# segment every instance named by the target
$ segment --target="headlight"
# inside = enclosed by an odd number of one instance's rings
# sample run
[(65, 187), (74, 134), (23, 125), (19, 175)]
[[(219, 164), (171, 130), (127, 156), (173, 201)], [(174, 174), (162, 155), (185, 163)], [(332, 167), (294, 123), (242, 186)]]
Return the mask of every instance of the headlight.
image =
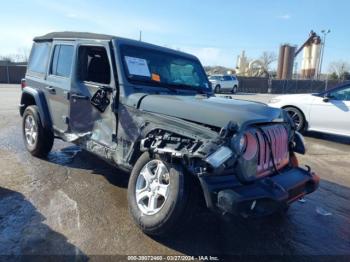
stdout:
[(270, 104), (277, 103), (281, 102), (281, 99), (279, 98), (272, 98), (269, 102)]
[(248, 161), (254, 158), (258, 151), (258, 143), (255, 137), (251, 132), (248, 132), (244, 135), (245, 139), (245, 145), (243, 153), (243, 158)]
[(234, 149), (235, 153), (239, 155), (244, 153), (245, 148), (246, 150), (247, 142), (247, 138), (246, 134), (243, 134), (239, 136), (234, 138), (233, 142), (232, 140), (232, 145)]
[(222, 146), (215, 152), (205, 159), (205, 161), (211, 165), (212, 167), (217, 168), (220, 166), (230, 158), (233, 154), (233, 153), (230, 148), (223, 146)]

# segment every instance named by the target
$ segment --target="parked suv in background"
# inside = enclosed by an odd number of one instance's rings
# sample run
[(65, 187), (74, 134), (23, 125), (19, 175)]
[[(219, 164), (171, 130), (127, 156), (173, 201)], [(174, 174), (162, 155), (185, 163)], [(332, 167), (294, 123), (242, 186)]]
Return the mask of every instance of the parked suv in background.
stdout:
[(318, 187), (318, 177), (309, 169), (299, 168), (295, 152), (305, 153), (302, 136), (295, 131), (293, 123), (285, 111), (258, 103), (215, 97), (212, 92), (206, 74), (199, 60), (192, 55), (142, 42), (112, 36), (87, 33), (59, 32), (35, 37), (21, 98), (20, 113), (23, 118), (23, 137), (26, 148), (34, 156), (45, 157), (51, 149), (55, 138), (74, 143), (121, 169), (131, 172), (127, 192), (130, 212), (136, 224), (147, 234), (163, 234), (172, 231), (187, 221), (195, 210), (198, 198), (203, 197), (208, 208), (219, 213), (229, 213), (245, 217), (266, 215), (283, 210), (291, 203), (306, 194), (313, 192)]
[(208, 78), (211, 83), (213, 89), (215, 93), (226, 92), (237, 93), (239, 85), (239, 83), (237, 77), (232, 75), (212, 75)]

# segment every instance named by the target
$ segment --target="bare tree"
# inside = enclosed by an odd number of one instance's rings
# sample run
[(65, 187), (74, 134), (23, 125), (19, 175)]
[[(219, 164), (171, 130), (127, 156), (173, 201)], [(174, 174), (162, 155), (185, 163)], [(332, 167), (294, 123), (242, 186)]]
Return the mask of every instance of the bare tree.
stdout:
[(270, 65), (277, 60), (277, 55), (273, 52), (265, 52), (267, 51), (263, 52), (259, 59), (263, 68), (264, 71), (268, 72), (270, 69)]
[(25, 47), (24, 47), (17, 49), (17, 62), (28, 62), (30, 53), (30, 49)]
[(339, 79), (343, 77), (345, 73), (350, 71), (350, 66), (348, 62), (341, 60), (340, 60), (332, 62), (329, 66), (329, 70), (331, 74), (333, 73), (337, 75)]
[(16, 53), (3, 55), (0, 55), (0, 60), (8, 62), (28, 62), (29, 58), (30, 50), (29, 48), (18, 48)]
[(11, 63), (9, 62), (14, 62), (14, 59), (12, 55), (1, 55), (0, 57), (0, 61), (5, 61)]

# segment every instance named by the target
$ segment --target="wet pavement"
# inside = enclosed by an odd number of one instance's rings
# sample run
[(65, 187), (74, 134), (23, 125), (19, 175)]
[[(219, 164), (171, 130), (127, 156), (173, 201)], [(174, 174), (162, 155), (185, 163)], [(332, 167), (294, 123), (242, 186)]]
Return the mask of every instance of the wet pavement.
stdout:
[(307, 155), (300, 157), (300, 162), (311, 166), (321, 177), (321, 185), (318, 191), (293, 204), (285, 217), (259, 220), (229, 220), (224, 217), (219, 217), (201, 208), (195, 217), (196, 221), (183, 231), (164, 238), (152, 238), (141, 233), (133, 223), (128, 213), (126, 194), (128, 174), (116, 169), (77, 147), (60, 141), (56, 141), (53, 150), (45, 160), (32, 157), (25, 151), (21, 134), (21, 119), (18, 114), (17, 106), (19, 102), (19, 87), (0, 87), (0, 254), (58, 254), (90, 256), (95, 255), (182, 255), (290, 255), (350, 255), (350, 140), (318, 134), (308, 134), (306, 140), (309, 150)]

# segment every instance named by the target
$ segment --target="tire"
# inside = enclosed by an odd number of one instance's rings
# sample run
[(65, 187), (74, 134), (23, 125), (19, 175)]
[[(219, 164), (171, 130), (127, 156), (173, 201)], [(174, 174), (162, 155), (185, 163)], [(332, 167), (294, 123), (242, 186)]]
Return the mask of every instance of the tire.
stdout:
[[(176, 230), (184, 227), (189, 221), (193, 214), (194, 208), (194, 202), (197, 190), (192, 190), (196, 187), (190, 188), (192, 184), (190, 175), (185, 175), (180, 165), (174, 164), (170, 164), (158, 158), (151, 158), (148, 152), (144, 152), (140, 157), (135, 164), (130, 177), (128, 187), (128, 202), (130, 214), (137, 225), (143, 232), (149, 235), (164, 235)], [(137, 195), (136, 191), (142, 183), (138, 182), (145, 178), (141, 173), (143, 170), (143, 174), (147, 173), (144, 168), (148, 167), (155, 163), (156, 161), (158, 166), (164, 164), (167, 170), (162, 173), (164, 175), (168, 171), (168, 191), (167, 198), (163, 201), (158, 196), (156, 203), (160, 205), (159, 210), (154, 213), (151, 213), (152, 209), (146, 210), (150, 205), (151, 198), (147, 196), (138, 198), (144, 200), (137, 202), (137, 197), (142, 194)], [(147, 186), (147, 181), (144, 186), (140, 186), (144, 189), (138, 190), (144, 194), (152, 194), (152, 189), (148, 190), (144, 190)], [(148, 201), (144, 202), (146, 198), (148, 198)], [(148, 185), (152, 185), (152, 183), (148, 183)], [(157, 176), (151, 172), (152, 175)]]
[(236, 92), (237, 94), (238, 89), (237, 85), (235, 85), (231, 91), (231, 93), (235, 94)]
[(214, 91), (216, 93), (220, 93), (221, 92), (221, 88), (220, 85), (216, 85)]
[(267, 216), (264, 218), (265, 220), (274, 219), (283, 219), (281, 220), (285, 219), (288, 214), (290, 207), (291, 206), (287, 204), (283, 206), (282, 206), (277, 210), (271, 214)]
[(46, 157), (51, 150), (53, 145), (54, 140), (54, 136), (51, 130), (45, 129), (42, 125), (40, 117), (37, 106), (33, 105), (27, 107), (24, 112), (23, 117), (22, 124), (22, 128), (24, 143), (27, 150), (34, 156), (42, 158)]
[(305, 130), (306, 125), (306, 121), (304, 116), (302, 112), (298, 109), (294, 107), (287, 107), (283, 108), (289, 115), (292, 119), (295, 125), (297, 131), (303, 133)]

